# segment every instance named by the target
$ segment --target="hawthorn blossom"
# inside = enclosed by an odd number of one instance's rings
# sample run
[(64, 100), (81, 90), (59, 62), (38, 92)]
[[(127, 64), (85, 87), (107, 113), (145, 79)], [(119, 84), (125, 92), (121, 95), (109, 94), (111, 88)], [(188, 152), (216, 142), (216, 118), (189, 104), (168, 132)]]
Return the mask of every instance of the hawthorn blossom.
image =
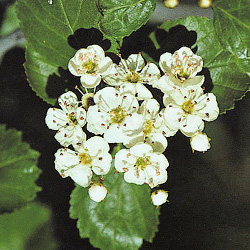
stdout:
[(209, 141), (211, 140), (206, 134), (199, 131), (193, 135), (190, 139), (190, 144), (194, 153), (195, 149), (197, 151), (204, 152), (210, 149), (210, 145)]
[(165, 95), (163, 99), (164, 104), (166, 107), (164, 111), (164, 119), (165, 123), (171, 130), (180, 129), (183, 134), (190, 137), (195, 133), (203, 130), (204, 126), (204, 121), (211, 121), (215, 120), (218, 116), (219, 110), (215, 95), (213, 93), (209, 93), (203, 94), (203, 90), (201, 88), (194, 90), (177, 90), (168, 95)]
[(201, 71), (203, 66), (203, 62), (201, 57), (194, 54), (191, 49), (186, 47), (183, 47), (176, 51), (172, 54), (167, 52), (161, 55), (159, 65), (162, 71), (166, 74), (160, 78), (160, 80), (154, 83), (153, 86), (162, 90), (162, 92), (167, 93), (172, 90), (176, 88), (181, 88), (193, 89), (201, 87), (204, 81), (204, 76), (196, 76), (197, 73)]
[(55, 138), (61, 145), (66, 147), (79, 141), (86, 140), (86, 135), (82, 129), (86, 122), (86, 111), (82, 107), (78, 107), (78, 103), (77, 96), (73, 92), (69, 91), (60, 96), (58, 99), (58, 103), (62, 109), (54, 108), (49, 108), (45, 117), (45, 121), (48, 127), (53, 130), (57, 130)]
[(168, 144), (167, 141), (166, 137), (168, 137), (173, 135), (178, 131), (176, 130), (170, 130), (164, 123), (162, 112), (159, 113), (160, 106), (158, 102), (154, 99), (148, 99), (150, 100), (143, 101), (143, 102), (139, 108), (139, 109), (138, 113), (142, 114), (145, 120), (144, 126), (142, 132), (132, 137), (128, 137), (128, 141), (126, 143), (125, 141), (125, 146), (130, 147), (134, 145), (139, 142), (146, 142), (151, 145), (155, 152), (160, 152), (160, 153), (164, 152)]
[(137, 113), (139, 105), (135, 97), (129, 93), (125, 94), (120, 94), (119, 91), (111, 87), (107, 87), (97, 92), (94, 96), (94, 102), (97, 104), (89, 107), (87, 114), (87, 130), (95, 134), (104, 134), (104, 138), (107, 142), (112, 143), (120, 143), (127, 140), (127, 136), (132, 136), (139, 133), (143, 130), (144, 120), (143, 116)]
[(168, 196), (168, 192), (163, 190), (158, 190), (154, 191), (151, 195), (151, 198), (152, 202), (155, 206), (159, 206), (163, 204), (167, 201)]
[(80, 81), (83, 86), (87, 88), (93, 88), (97, 86), (101, 81), (101, 75), (105, 73), (109, 68), (112, 64), (112, 60), (108, 57), (105, 57), (105, 53), (103, 49), (98, 45), (92, 45), (85, 48), (83, 48), (77, 51), (73, 58), (71, 58), (68, 64), (68, 68), (71, 73), (76, 76), (81, 76)]
[(157, 66), (153, 63), (147, 63), (146, 66), (143, 58), (140, 53), (138, 54), (133, 54), (129, 56), (127, 60), (121, 59), (119, 65), (115, 64), (112, 65), (111, 69), (108, 74), (104, 75), (103, 80), (107, 83), (112, 86), (119, 86), (121, 93), (130, 92), (134, 95), (136, 95), (138, 100), (143, 100), (152, 98), (152, 93), (143, 85), (146, 83), (151, 85), (160, 78), (160, 72)]
[(139, 143), (129, 149), (121, 149), (115, 156), (115, 166), (116, 170), (120, 172), (124, 172), (124, 178), (126, 182), (130, 183), (134, 183), (138, 185), (142, 185), (142, 184), (146, 183), (152, 188), (167, 181), (167, 173), (166, 169), (169, 165), (168, 161), (164, 155), (159, 153), (153, 152), (153, 148), (149, 144), (145, 143)]
[(89, 189), (88, 190), (89, 195), (92, 200), (96, 202), (100, 202), (105, 199), (105, 198), (107, 194), (107, 188), (103, 185), (100, 183), (96, 183), (92, 185), (91, 185)]
[(72, 150), (67, 148), (62, 148), (58, 150), (55, 154), (55, 168), (63, 178), (70, 176), (76, 183), (83, 187), (89, 186), (93, 174), (92, 171), (97, 175), (104, 175), (108, 173), (111, 167), (112, 156), (108, 153), (109, 151), (109, 144), (101, 137), (96, 136), (92, 137), (78, 146), (76, 150)]

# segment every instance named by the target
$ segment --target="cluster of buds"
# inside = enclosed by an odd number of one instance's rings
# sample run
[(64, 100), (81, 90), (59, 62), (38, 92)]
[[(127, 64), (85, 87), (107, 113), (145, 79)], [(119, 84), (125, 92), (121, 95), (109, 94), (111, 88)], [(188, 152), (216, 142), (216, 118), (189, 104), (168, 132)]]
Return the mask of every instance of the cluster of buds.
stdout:
[[(178, 6), (179, 5), (179, 1), (177, 0), (164, 0), (163, 3), (165, 7), (172, 9)], [(199, 7), (204, 8), (209, 8), (212, 4), (212, 0), (199, 0), (198, 3)]]
[[(86, 48), (78, 50), (73, 58), (69, 60), (68, 69), (74, 75), (80, 77), (82, 98), (79, 102), (75, 93), (68, 91), (59, 97), (58, 102), (61, 108), (49, 108), (45, 120), (48, 127), (56, 131), (55, 138), (64, 148), (59, 149), (55, 155), (55, 167), (62, 177), (71, 177), (78, 185), (89, 189), (89, 197), (96, 202), (101, 202), (105, 197), (108, 191), (104, 185), (105, 175), (110, 171), (112, 160), (109, 143), (118, 143), (124, 146), (114, 156), (114, 164), (116, 171), (124, 173), (124, 181), (140, 185), (148, 184), (152, 189), (166, 182), (168, 161), (163, 153), (168, 145), (167, 138), (175, 135), (178, 130), (189, 138), (192, 150), (204, 152), (210, 148), (209, 138), (202, 132), (204, 128), (204, 121), (212, 121), (217, 118), (219, 111), (215, 96), (211, 93), (205, 93), (202, 87), (205, 77), (196, 74), (201, 71), (203, 64), (202, 58), (194, 54), (190, 48), (182, 47), (173, 54), (167, 52), (161, 55), (159, 63), (160, 69), (155, 64), (150, 62), (146, 63), (140, 53), (131, 55), (126, 59), (120, 58), (120, 63), (115, 65), (110, 58), (105, 56), (103, 49), (97, 45), (91, 45)], [(152, 194), (152, 201), (156, 206), (163, 204), (167, 199), (167, 192), (158, 190)], [(162, 100), (156, 100), (150, 89), (156, 88), (162, 91), (164, 95)], [(87, 139), (86, 130), (94, 135)]]

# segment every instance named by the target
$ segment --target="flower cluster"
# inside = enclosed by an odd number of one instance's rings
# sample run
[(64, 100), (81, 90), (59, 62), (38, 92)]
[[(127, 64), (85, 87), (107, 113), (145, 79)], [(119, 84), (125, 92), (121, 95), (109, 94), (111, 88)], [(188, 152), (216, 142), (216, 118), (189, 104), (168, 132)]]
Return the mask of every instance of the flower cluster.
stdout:
[[(105, 56), (103, 49), (97, 45), (92, 45), (77, 51), (74, 57), (69, 61), (68, 68), (73, 75), (80, 77), (81, 87), (85, 92), (79, 102), (75, 93), (68, 91), (59, 97), (58, 102), (61, 108), (49, 108), (45, 120), (48, 127), (56, 131), (55, 138), (63, 147), (55, 153), (55, 167), (62, 177), (71, 177), (78, 185), (88, 188), (90, 198), (98, 203), (104, 199), (108, 191), (103, 183), (106, 174), (110, 172), (112, 160), (109, 143), (118, 143), (123, 146), (116, 154), (114, 158), (114, 166), (117, 172), (124, 172), (124, 181), (140, 185), (148, 184), (152, 188), (166, 182), (168, 161), (163, 153), (168, 145), (167, 138), (175, 135), (178, 130), (190, 139), (190, 143), (192, 150), (204, 152), (210, 148), (209, 138), (202, 132), (204, 128), (204, 121), (212, 121), (217, 118), (219, 111), (215, 96), (211, 93), (204, 93), (202, 87), (204, 80), (204, 76), (196, 74), (202, 70), (203, 60), (186, 47), (182, 47), (172, 55), (168, 52), (161, 55), (159, 63), (160, 69), (155, 64), (150, 62), (146, 63), (140, 53), (131, 55), (126, 59), (121, 58), (119, 64), (114, 64), (110, 58)], [(167, 191), (158, 190), (152, 193), (152, 202), (156, 205), (160, 205), (167, 201)], [(162, 100), (154, 99), (153, 87), (161, 90), (164, 95)], [(86, 134), (95, 134), (88, 139)]]

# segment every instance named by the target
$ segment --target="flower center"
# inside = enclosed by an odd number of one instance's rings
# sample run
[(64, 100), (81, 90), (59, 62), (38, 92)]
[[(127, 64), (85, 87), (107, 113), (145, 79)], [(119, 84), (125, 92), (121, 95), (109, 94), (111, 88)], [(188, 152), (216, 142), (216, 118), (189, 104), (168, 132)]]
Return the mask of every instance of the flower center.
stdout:
[(86, 73), (91, 74), (96, 72), (97, 68), (97, 64), (94, 62), (90, 60), (87, 61), (82, 64), (82, 68), (84, 69)]
[(192, 100), (186, 100), (188, 101), (184, 101), (181, 107), (182, 107), (182, 109), (186, 114), (190, 114), (193, 113), (194, 109), (194, 102), (193, 104)]
[(140, 75), (134, 71), (132, 70), (131, 69), (130, 74), (129, 72), (126, 76), (126, 81), (130, 82), (131, 83), (135, 83), (139, 82), (140, 78)]
[(143, 170), (149, 165), (151, 164), (150, 159), (150, 157), (143, 156), (145, 157), (138, 157), (134, 166), (136, 167), (138, 171)]
[(75, 112), (73, 112), (69, 114), (68, 117), (68, 118), (70, 125), (77, 125), (78, 123), (77, 119), (75, 115)]
[(111, 118), (110, 122), (113, 123), (119, 124), (122, 123), (127, 114), (126, 115), (126, 111), (122, 109), (122, 108), (118, 106), (117, 108), (112, 109), (109, 113)]
[(87, 165), (91, 164), (92, 160), (91, 156), (89, 154), (85, 153), (81, 153), (80, 152), (79, 157), (81, 164), (86, 165)]
[(143, 131), (144, 135), (148, 135), (148, 134), (152, 133), (152, 132), (154, 128), (153, 121), (151, 120), (147, 120), (145, 123), (145, 125)]
[(188, 69), (184, 70), (183, 67), (179, 66), (177, 66), (172, 69), (172, 73), (174, 74), (176, 78), (182, 81), (184, 81), (188, 79), (190, 75), (190, 72), (188, 72)]

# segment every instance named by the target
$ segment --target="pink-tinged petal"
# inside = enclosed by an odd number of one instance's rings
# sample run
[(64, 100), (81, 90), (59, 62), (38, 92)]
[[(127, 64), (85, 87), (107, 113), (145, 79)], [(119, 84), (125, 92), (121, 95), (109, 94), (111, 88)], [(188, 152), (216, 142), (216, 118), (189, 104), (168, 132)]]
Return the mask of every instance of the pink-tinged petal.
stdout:
[(46, 123), (49, 129), (56, 130), (57, 130), (62, 127), (66, 125), (68, 122), (69, 121), (67, 116), (62, 110), (55, 108), (49, 108), (46, 115), (45, 120)]
[(101, 81), (101, 76), (97, 74), (83, 74), (80, 79), (80, 81), (83, 87), (89, 88), (93, 88), (97, 86)]
[(137, 83), (136, 86), (136, 91), (138, 95), (137, 94), (137, 99), (140, 100), (145, 100), (149, 99), (153, 97), (152, 93), (142, 84), (141, 83)]
[(171, 73), (171, 68), (172, 58), (172, 54), (167, 52), (165, 53), (160, 56), (159, 65), (161, 69), (164, 73)]
[(109, 148), (110, 150), (109, 145), (102, 137), (98, 136), (94, 136), (87, 140), (84, 144), (84, 148), (88, 149), (90, 156), (95, 157), (96, 157), (102, 156), (108, 154)]
[(204, 127), (204, 123), (201, 118), (201, 117), (194, 115), (188, 115), (188, 116), (182, 119), (180, 129), (183, 134), (187, 136), (191, 136), (189, 135), (195, 133), (198, 131), (203, 129)]
[(153, 149), (149, 144), (145, 143), (139, 143), (134, 146), (130, 148), (130, 152), (133, 156), (140, 157), (147, 155), (145, 156), (149, 155), (148, 154), (153, 152)]
[(110, 154), (106, 154), (105, 156), (95, 158), (92, 162), (92, 169), (95, 174), (100, 175), (105, 175), (109, 172), (111, 167), (112, 157)]

